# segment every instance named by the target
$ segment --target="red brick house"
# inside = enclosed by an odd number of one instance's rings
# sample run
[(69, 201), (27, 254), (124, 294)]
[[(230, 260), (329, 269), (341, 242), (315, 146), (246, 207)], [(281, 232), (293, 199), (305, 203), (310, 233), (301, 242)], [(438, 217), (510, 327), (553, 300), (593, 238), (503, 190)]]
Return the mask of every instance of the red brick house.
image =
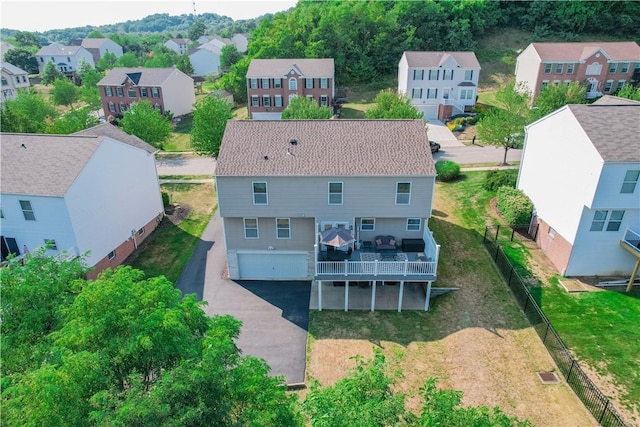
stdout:
[(192, 78), (176, 68), (113, 68), (97, 85), (101, 94), (102, 107), (106, 116), (122, 117), (123, 113), (130, 109), (133, 103), (146, 100), (150, 102), (153, 107), (159, 109), (161, 113), (170, 112), (176, 117), (191, 113), (195, 99), (194, 83)]
[(246, 77), (247, 83), (248, 105), (250, 119), (273, 120), (280, 120), (282, 111), (288, 106), (290, 98), (294, 96), (312, 97), (319, 105), (331, 106), (335, 95), (334, 60), (330, 58), (321, 58), (317, 59), (252, 59)]
[(579, 43), (531, 43), (517, 58), (515, 74), (516, 84), (524, 85), (534, 98), (538, 96), (542, 89), (551, 83), (555, 84), (577, 82), (586, 85), (586, 97), (591, 98), (614, 93), (631, 80), (634, 73), (637, 77), (640, 73), (640, 46), (634, 42), (581, 42)]

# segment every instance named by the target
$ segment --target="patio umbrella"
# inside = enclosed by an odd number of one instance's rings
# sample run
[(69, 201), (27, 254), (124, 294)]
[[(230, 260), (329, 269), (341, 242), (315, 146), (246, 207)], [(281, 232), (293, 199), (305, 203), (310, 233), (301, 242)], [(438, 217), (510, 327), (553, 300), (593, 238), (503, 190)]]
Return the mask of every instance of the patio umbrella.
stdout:
[(331, 228), (320, 233), (320, 243), (325, 245), (337, 247), (341, 247), (346, 245), (355, 241), (354, 234), (352, 230), (341, 228)]

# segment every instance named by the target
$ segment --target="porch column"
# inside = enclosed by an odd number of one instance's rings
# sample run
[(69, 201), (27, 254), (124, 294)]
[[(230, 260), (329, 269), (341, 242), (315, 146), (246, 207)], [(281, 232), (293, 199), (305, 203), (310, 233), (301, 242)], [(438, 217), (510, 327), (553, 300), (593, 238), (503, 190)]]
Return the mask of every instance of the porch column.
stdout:
[(399, 293), (398, 306), (397, 311), (401, 313), (403, 296), (404, 286), (404, 281), (400, 281)]
[(375, 307), (376, 291), (376, 287), (377, 281), (375, 280), (373, 281), (372, 282), (372, 286), (371, 305), (371, 310), (372, 312), (375, 311)]
[(344, 311), (347, 312), (348, 310), (349, 289), (349, 281), (345, 281), (345, 287), (344, 306)]
[(626, 290), (626, 292), (631, 292), (635, 278), (638, 272), (640, 265), (640, 258), (638, 258), (635, 265), (633, 270), (628, 284)]
[(430, 299), (431, 287), (432, 281), (428, 281), (427, 284), (425, 300), (424, 311), (428, 311), (429, 307)]
[(323, 282), (324, 281), (320, 280), (318, 282), (318, 307), (319, 311), (322, 311), (322, 290)]

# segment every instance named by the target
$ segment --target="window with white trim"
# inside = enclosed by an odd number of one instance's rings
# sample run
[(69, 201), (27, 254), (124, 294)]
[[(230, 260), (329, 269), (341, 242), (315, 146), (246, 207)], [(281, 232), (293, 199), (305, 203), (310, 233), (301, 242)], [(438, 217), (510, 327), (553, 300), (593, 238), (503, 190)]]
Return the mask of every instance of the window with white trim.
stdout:
[(609, 66), (609, 70), (607, 71), (611, 74), (616, 73), (617, 69), (617, 63), (612, 63)]
[(410, 204), (411, 192), (411, 182), (397, 182), (396, 186), (396, 190), (395, 205), (406, 205)]
[(360, 224), (360, 230), (363, 231), (375, 231), (375, 218), (362, 218)]
[(124, 96), (123, 89), (122, 87), (116, 87), (116, 93), (118, 97), (122, 97)]
[(612, 80), (607, 80), (605, 83), (603, 90), (603, 92), (607, 93), (611, 92), (611, 91), (613, 84), (614, 81)]
[(159, 89), (157, 87), (153, 87), (152, 90), (152, 98), (159, 98)]
[(55, 240), (53, 239), (44, 239), (44, 243), (48, 250), (57, 250), (57, 244)]
[(254, 205), (267, 205), (268, 203), (267, 182), (252, 182), (253, 197), (253, 201)]
[(113, 102), (109, 102), (108, 104), (108, 108), (110, 112), (114, 113), (116, 112), (116, 108), (114, 103)]
[(473, 70), (465, 70), (464, 79), (466, 81), (471, 81), (473, 78)]
[(452, 69), (448, 69), (450, 70), (445, 69), (444, 71), (443, 69), (443, 80), (453, 80), (454, 74), (454, 70)]
[(306, 78), (305, 81), (305, 88), (308, 89), (313, 89), (314, 87), (314, 80), (311, 78)]
[(271, 101), (270, 96), (266, 95), (263, 95), (262, 98), (262, 103), (264, 107), (270, 107), (271, 105)]
[(439, 76), (439, 71), (441, 70), (429, 70), (428, 76), (428, 80), (438, 80)]
[(556, 87), (560, 85), (561, 81), (559, 80), (554, 80), (553, 83)]
[(640, 170), (629, 170), (626, 171), (622, 186), (620, 192), (624, 194), (629, 194), (634, 193), (636, 187), (640, 176)]
[(621, 90), (624, 86), (625, 82), (625, 80), (619, 80), (617, 86), (616, 91), (617, 91)]
[(258, 107), (259, 105), (259, 99), (258, 95), (252, 95), (251, 98), (251, 103), (252, 107)]
[(406, 227), (406, 231), (420, 231), (421, 229), (421, 219), (419, 218), (407, 218)]
[(31, 202), (26, 200), (20, 200), (19, 203), (23, 213), (24, 219), (27, 221), (35, 221), (35, 217), (33, 208), (32, 207)]
[(270, 85), (269, 83), (269, 79), (267, 78), (262, 78), (262, 88), (265, 89), (269, 89)]
[(282, 86), (282, 79), (278, 78), (274, 78), (273, 81), (274, 88), (281, 88)]
[(113, 96), (113, 92), (111, 87), (107, 86), (106, 88), (105, 86), (105, 95), (109, 97), (111, 97)]
[(413, 80), (423, 80), (424, 78), (424, 70), (415, 70), (414, 68), (413, 73)]
[(428, 88), (427, 90), (427, 94), (426, 98), (429, 99), (436, 99), (438, 90), (437, 88)]
[(328, 205), (343, 205), (343, 182), (328, 182)]
[(127, 111), (127, 104), (125, 103), (120, 103), (119, 106), (121, 112), (123, 112)]
[(636, 73), (640, 72), (640, 62), (636, 62), (634, 68), (633, 72)]
[(146, 87), (141, 87), (140, 90), (140, 96), (143, 97), (148, 97), (148, 91)]
[(258, 79), (256, 78), (250, 78), (250, 88), (253, 89), (257, 89), (258, 87)]
[(328, 87), (328, 78), (321, 78), (320, 81), (320, 88), (323, 89), (327, 89)]
[(107, 256), (109, 260), (113, 260), (116, 256), (116, 251), (115, 249), (110, 252), (109, 252)]
[(474, 90), (472, 89), (461, 89), (459, 99), (464, 100), (469, 100), (473, 99), (474, 94)]
[(291, 77), (289, 80), (288, 87), (289, 85), (289, 90), (297, 90), (297, 80), (295, 77)]
[(628, 73), (630, 67), (630, 63), (628, 62), (623, 62), (625, 63), (621, 63), (621, 68), (620, 73)]
[(135, 88), (129, 88), (128, 91), (128, 97), (131, 98), (136, 98), (137, 96), (137, 94)]
[(621, 210), (613, 210), (610, 212), (607, 210), (596, 210), (594, 213), (594, 217), (589, 231), (619, 231), (621, 226), (625, 211)]
[(552, 70), (553, 64), (551, 63), (545, 63), (544, 66), (544, 74), (550, 74)]
[(556, 63), (555, 73), (558, 74), (562, 74), (564, 70), (564, 64), (562, 63), (558, 63), (557, 65)]
[(321, 95), (320, 98), (320, 105), (323, 106), (328, 106), (328, 96), (326, 95)]
[(274, 106), (277, 107), (282, 107), (282, 96), (280, 95), (275, 95), (274, 98)]
[(422, 88), (413, 88), (412, 91), (412, 98), (414, 99), (418, 99), (422, 98)]
[(141, 227), (138, 231), (138, 235), (140, 236), (143, 236), (145, 234), (146, 230), (145, 231), (145, 226)]
[(258, 218), (243, 218), (243, 222), (244, 228), (245, 239), (259, 239), (258, 228)]
[(276, 218), (276, 239), (290, 239), (290, 218)]
[(575, 69), (575, 63), (571, 63), (567, 64), (567, 74), (573, 74)]
[(541, 84), (541, 90), (547, 88), (549, 84), (549, 80), (543, 80)]

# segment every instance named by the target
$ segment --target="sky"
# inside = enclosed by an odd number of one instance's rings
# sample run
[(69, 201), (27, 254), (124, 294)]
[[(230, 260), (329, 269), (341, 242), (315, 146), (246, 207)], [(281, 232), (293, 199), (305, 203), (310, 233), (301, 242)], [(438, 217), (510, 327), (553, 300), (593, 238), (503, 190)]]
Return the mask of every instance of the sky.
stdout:
[(98, 26), (140, 19), (156, 13), (167, 13), (172, 15), (192, 14), (195, 1), (196, 14), (211, 13), (230, 17), (235, 20), (253, 18), (268, 13), (274, 13), (295, 6), (297, 0), (130, 0), (75, 0), (71, 1), (49, 0), (0, 0), (0, 27), (10, 29), (33, 32), (41, 32), (53, 29), (73, 28), (88, 25)]

